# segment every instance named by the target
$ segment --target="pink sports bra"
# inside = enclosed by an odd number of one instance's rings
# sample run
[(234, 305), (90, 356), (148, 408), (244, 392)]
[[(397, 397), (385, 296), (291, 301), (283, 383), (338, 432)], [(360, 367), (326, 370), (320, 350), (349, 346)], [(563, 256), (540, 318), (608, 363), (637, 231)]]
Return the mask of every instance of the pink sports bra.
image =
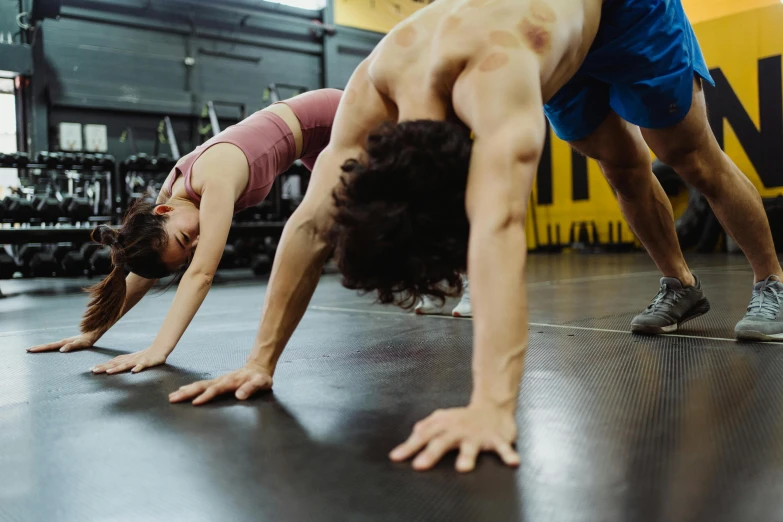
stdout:
[[(182, 162), (175, 167), (176, 173), (167, 187), (170, 193), (174, 182), (180, 175), (184, 178), (185, 189), (189, 197), (198, 202), (201, 197), (194, 192), (191, 183), (192, 166), (209, 147), (219, 143), (230, 143), (241, 149), (247, 158), (250, 171), (248, 185), (235, 203), (234, 213), (258, 204), (268, 195), (276, 177), (286, 171), (296, 159), (296, 145), (292, 131), (281, 117), (269, 111), (258, 111), (237, 124), (227, 128), (184, 157)], [(308, 92), (282, 102), (292, 109), (300, 123), (303, 137), (301, 161), (311, 171), (317, 157), (328, 144), (335, 115), (342, 93), (336, 89), (321, 89)]]

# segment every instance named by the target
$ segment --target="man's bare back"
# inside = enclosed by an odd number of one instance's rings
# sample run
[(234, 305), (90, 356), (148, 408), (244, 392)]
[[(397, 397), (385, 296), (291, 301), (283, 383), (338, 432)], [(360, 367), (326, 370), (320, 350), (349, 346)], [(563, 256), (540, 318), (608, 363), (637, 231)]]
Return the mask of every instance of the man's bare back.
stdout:
[(540, 77), (541, 98), (546, 102), (578, 69), (590, 47), (599, 25), (602, 0), (439, 0), (398, 25), (381, 41), (369, 58), (368, 77), (377, 90), (398, 106), (398, 120), (427, 118), (442, 119), (450, 112), (453, 90), (455, 99), (460, 99), (460, 78), (465, 74), (489, 73), (516, 66), (511, 62), (525, 63), (524, 72)]

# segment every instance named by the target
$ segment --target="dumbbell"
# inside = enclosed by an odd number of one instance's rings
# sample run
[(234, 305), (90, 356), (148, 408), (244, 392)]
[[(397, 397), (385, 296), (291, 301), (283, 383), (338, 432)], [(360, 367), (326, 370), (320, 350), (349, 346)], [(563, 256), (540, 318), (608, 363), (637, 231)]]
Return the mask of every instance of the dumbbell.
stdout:
[(35, 212), (31, 201), (25, 198), (21, 198), (17, 196), (8, 196), (2, 201), (5, 209), (5, 219), (11, 219), (17, 223), (29, 223)]
[[(22, 246), (17, 253), (17, 258), (25, 275), (32, 277), (36, 277), (33, 272), (32, 264), (34, 259), (38, 258), (39, 255), (45, 254), (41, 244), (36, 244), (30, 243)], [(42, 259), (39, 258), (36, 262), (36, 269), (43, 268), (41, 265), (46, 265), (46, 258)]]
[(5, 253), (0, 251), (0, 279), (11, 279), (18, 270), (18, 266), (12, 257)]
[(90, 267), (88, 262), (80, 251), (76, 250), (71, 244), (59, 244), (53, 252), (54, 257), (63, 276), (74, 277), (82, 276), (88, 273)]
[(60, 264), (63, 275), (71, 277), (76, 277), (88, 274), (90, 270), (89, 262), (85, 259), (79, 251), (69, 251), (63, 258)]
[(88, 260), (92, 257), (93, 253), (97, 251), (101, 246), (100, 244), (91, 242), (89, 242), (82, 245), (79, 251), (86, 260)]
[(113, 267), (111, 260), (111, 248), (103, 246), (98, 248), (89, 258), (89, 263), (92, 268), (93, 273), (99, 275), (107, 275), (112, 271)]
[(33, 243), (29, 243), (21, 246), (17, 253), (17, 259), (22, 266), (26, 267), (30, 262), (35, 254), (43, 252), (42, 244)]
[(257, 245), (257, 241), (253, 238), (242, 238), (235, 240), (232, 244), (234, 248), (234, 251), (237, 257), (245, 259), (251, 259), (256, 250)]
[(96, 159), (95, 155), (87, 153), (89, 154), (83, 154), (81, 163), (83, 168), (86, 170), (92, 169), (96, 164)]
[(270, 273), (271, 271), (273, 260), (268, 254), (259, 254), (254, 257), (251, 266), (254, 274), (258, 276), (266, 275)]
[(106, 171), (113, 171), (115, 166), (115, 158), (111, 155), (101, 155), (100, 159), (96, 153), (96, 164)]
[(29, 155), (25, 152), (14, 152), (12, 154), (14, 166), (19, 167), (25, 167), (30, 161)]
[(224, 251), (218, 266), (219, 269), (235, 268), (237, 258), (236, 254), (236, 250), (234, 246), (230, 244), (225, 244)]
[(61, 208), (65, 216), (69, 217), (73, 222), (86, 222), (93, 214), (93, 208), (88, 198), (81, 197), (67, 196), (62, 203)]
[(127, 170), (132, 171), (137, 170), (138, 168), (138, 157), (135, 155), (131, 155), (124, 160), (123, 163), (127, 168)]
[(49, 152), (47, 153), (46, 163), (47, 167), (53, 169), (59, 165), (63, 165), (64, 161), (64, 154), (61, 152)]
[(63, 154), (63, 160), (62, 164), (64, 168), (69, 169), (75, 166), (78, 166), (79, 164), (77, 160), (77, 155), (73, 153), (68, 153)]
[(162, 172), (169, 171), (174, 167), (175, 163), (168, 155), (164, 154), (159, 154), (158, 156), (152, 157), (150, 161), (150, 165), (154, 168)]
[(71, 202), (75, 196), (71, 195), (65, 195), (60, 203), (60, 206), (61, 212), (63, 216), (67, 216), (68, 214), (68, 208)]
[(60, 202), (56, 198), (50, 197), (39, 197), (34, 198), (33, 205), (35, 212), (35, 216), (39, 218), (42, 223), (56, 223), (59, 218), (63, 216), (60, 206)]
[(149, 166), (150, 162), (150, 157), (145, 153), (139, 153), (137, 156), (137, 160), (138, 168), (141, 169), (145, 169)]
[(38, 252), (33, 255), (27, 267), (27, 272), (30, 277), (51, 277), (56, 276), (59, 268), (57, 263), (52, 253), (44, 252)]
[(0, 153), (0, 167), (6, 167), (11, 168), (16, 167), (18, 163), (25, 165), (27, 164), (27, 154), (22, 152), (14, 152), (12, 153)]

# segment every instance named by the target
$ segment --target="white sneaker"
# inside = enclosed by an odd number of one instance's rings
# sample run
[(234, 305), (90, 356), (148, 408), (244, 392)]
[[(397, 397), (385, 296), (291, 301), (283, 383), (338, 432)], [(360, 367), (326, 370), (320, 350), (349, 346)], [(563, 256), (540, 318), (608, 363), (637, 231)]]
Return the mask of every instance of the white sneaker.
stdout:
[(439, 304), (428, 296), (424, 296), (415, 309), (415, 313), (420, 315), (439, 314), (443, 312), (443, 306)]
[(463, 293), (460, 301), (451, 313), (455, 317), (468, 318), (472, 317), (472, 306), (470, 297), (469, 286), (467, 278), (463, 277)]

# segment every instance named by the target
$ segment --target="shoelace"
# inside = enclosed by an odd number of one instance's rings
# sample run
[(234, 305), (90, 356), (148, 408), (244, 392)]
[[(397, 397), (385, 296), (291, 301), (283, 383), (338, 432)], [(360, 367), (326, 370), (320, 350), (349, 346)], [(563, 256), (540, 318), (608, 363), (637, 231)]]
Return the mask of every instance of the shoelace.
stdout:
[(754, 291), (752, 298), (747, 310), (749, 316), (758, 316), (772, 320), (776, 319), (781, 307), (781, 295), (777, 289), (769, 284), (773, 276), (769, 276), (763, 283), (759, 291)]
[(670, 288), (667, 283), (661, 285), (659, 292), (648, 307), (648, 310), (653, 311), (657, 311), (665, 306), (670, 307), (677, 303), (683, 297), (683, 291)]

